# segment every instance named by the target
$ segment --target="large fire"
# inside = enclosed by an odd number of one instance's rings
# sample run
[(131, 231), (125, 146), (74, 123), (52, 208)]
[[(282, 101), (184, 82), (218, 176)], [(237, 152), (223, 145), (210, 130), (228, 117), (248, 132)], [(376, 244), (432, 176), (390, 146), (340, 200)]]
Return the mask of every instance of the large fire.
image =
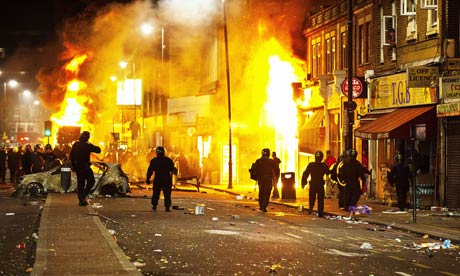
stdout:
[(66, 85), (65, 98), (60, 106), (60, 110), (55, 113), (51, 116), (51, 120), (58, 126), (54, 130), (55, 134), (59, 127), (68, 126), (76, 126), (87, 129), (91, 129), (91, 124), (86, 120), (88, 110), (85, 104), (93, 100), (80, 93), (87, 88), (87, 84), (83, 81), (78, 79), (78, 73), (81, 66), (87, 59), (87, 55), (80, 55), (75, 57), (64, 66), (63, 65), (68, 81)]

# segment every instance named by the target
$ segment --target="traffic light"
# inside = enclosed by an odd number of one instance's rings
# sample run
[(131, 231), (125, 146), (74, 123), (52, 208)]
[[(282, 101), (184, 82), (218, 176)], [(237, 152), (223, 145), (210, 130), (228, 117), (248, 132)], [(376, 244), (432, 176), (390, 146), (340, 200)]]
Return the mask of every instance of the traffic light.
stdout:
[(44, 136), (47, 137), (51, 137), (52, 131), (52, 121), (45, 121), (44, 124)]

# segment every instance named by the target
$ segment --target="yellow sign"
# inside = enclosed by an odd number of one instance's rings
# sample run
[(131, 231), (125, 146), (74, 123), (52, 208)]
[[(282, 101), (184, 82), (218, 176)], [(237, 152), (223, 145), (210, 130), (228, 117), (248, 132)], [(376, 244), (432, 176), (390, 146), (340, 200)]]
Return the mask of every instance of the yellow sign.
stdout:
[(459, 116), (460, 114), (460, 102), (451, 102), (453, 103), (439, 104), (437, 106), (437, 117), (457, 116)]
[(439, 75), (439, 71), (437, 67), (413, 67), (407, 69), (407, 74), (408, 78), (407, 82), (407, 86), (411, 88), (418, 87), (427, 87), (436, 85), (438, 83)]
[(382, 109), (399, 107), (421, 105), (437, 103), (436, 87), (423, 87), (409, 88), (407, 85), (407, 73), (400, 73), (393, 75), (377, 78), (371, 80), (370, 89), (371, 94), (369, 98), (370, 99), (369, 106), (370, 109)]

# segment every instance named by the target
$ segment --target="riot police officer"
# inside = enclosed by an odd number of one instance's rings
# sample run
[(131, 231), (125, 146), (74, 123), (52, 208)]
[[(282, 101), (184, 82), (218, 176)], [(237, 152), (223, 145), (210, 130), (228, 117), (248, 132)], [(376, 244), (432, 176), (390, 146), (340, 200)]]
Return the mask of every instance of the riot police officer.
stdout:
[(359, 179), (363, 182), (366, 182), (365, 170), (361, 163), (357, 159), (357, 151), (353, 149), (346, 151), (345, 160), (343, 165), (340, 169), (339, 173), (339, 177), (344, 180), (345, 184), (344, 193), (344, 206), (347, 211), (350, 211), (350, 206), (356, 206), (360, 198), (361, 194), (361, 187)]
[(254, 171), (256, 175), (256, 179), (259, 187), (259, 198), (258, 198), (260, 210), (267, 213), (267, 208), (269, 201), (272, 188), (272, 183), (278, 166), (274, 160), (270, 158), (270, 148), (265, 148), (261, 150), (262, 156), (256, 160), (253, 166)]
[(315, 156), (315, 161), (308, 164), (305, 170), (302, 175), (302, 179), (301, 183), (303, 189), (307, 184), (307, 180), (310, 175), (311, 177), (309, 191), (309, 214), (311, 214), (315, 204), (316, 196), (318, 199), (318, 217), (323, 217), (324, 203), (324, 192), (325, 176), (329, 174), (329, 169), (326, 163), (322, 162), (324, 155), (322, 151), (316, 151)]
[(84, 206), (88, 205), (87, 197), (94, 185), (95, 181), (94, 174), (91, 168), (90, 155), (92, 152), (97, 153), (101, 153), (101, 148), (92, 144), (89, 142), (90, 134), (88, 131), (83, 131), (80, 136), (79, 140), (76, 141), (72, 146), (70, 154), (70, 160), (73, 168), (76, 172), (77, 176), (77, 192), (80, 206)]
[(404, 210), (406, 206), (407, 196), (408, 191), (409, 191), (412, 173), (409, 167), (404, 163), (404, 159), (401, 153), (398, 153), (395, 158), (396, 163), (391, 169), (388, 175), (388, 179), (391, 185), (395, 185), (397, 196), (398, 206), (401, 211), (405, 211)]
[(172, 175), (177, 173), (177, 169), (174, 165), (174, 163), (171, 158), (165, 156), (165, 148), (159, 145), (156, 149), (156, 157), (151, 160), (147, 171), (146, 180), (146, 184), (151, 184), (150, 179), (154, 173), (153, 184), (153, 191), (151, 201), (152, 206), (152, 210), (156, 211), (161, 192), (163, 189), (164, 200), (164, 204), (166, 212), (170, 212), (171, 203), (172, 183)]

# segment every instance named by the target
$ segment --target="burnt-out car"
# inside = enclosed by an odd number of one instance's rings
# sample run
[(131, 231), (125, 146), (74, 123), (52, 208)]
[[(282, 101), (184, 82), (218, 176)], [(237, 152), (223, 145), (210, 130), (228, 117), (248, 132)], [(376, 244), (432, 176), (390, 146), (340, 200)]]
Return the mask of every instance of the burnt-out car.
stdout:
[[(21, 197), (28, 197), (39, 196), (49, 192), (72, 192), (77, 190), (77, 180), (76, 173), (64, 165), (55, 167), (47, 171), (22, 176), (19, 183), (16, 187), (16, 196)], [(129, 183), (129, 178), (123, 171), (119, 164), (100, 162), (92, 162), (92, 168), (94, 172), (95, 180), (95, 184), (91, 192), (92, 195), (119, 195), (123, 196), (130, 192)], [(60, 180), (62, 176), (63, 181)]]

